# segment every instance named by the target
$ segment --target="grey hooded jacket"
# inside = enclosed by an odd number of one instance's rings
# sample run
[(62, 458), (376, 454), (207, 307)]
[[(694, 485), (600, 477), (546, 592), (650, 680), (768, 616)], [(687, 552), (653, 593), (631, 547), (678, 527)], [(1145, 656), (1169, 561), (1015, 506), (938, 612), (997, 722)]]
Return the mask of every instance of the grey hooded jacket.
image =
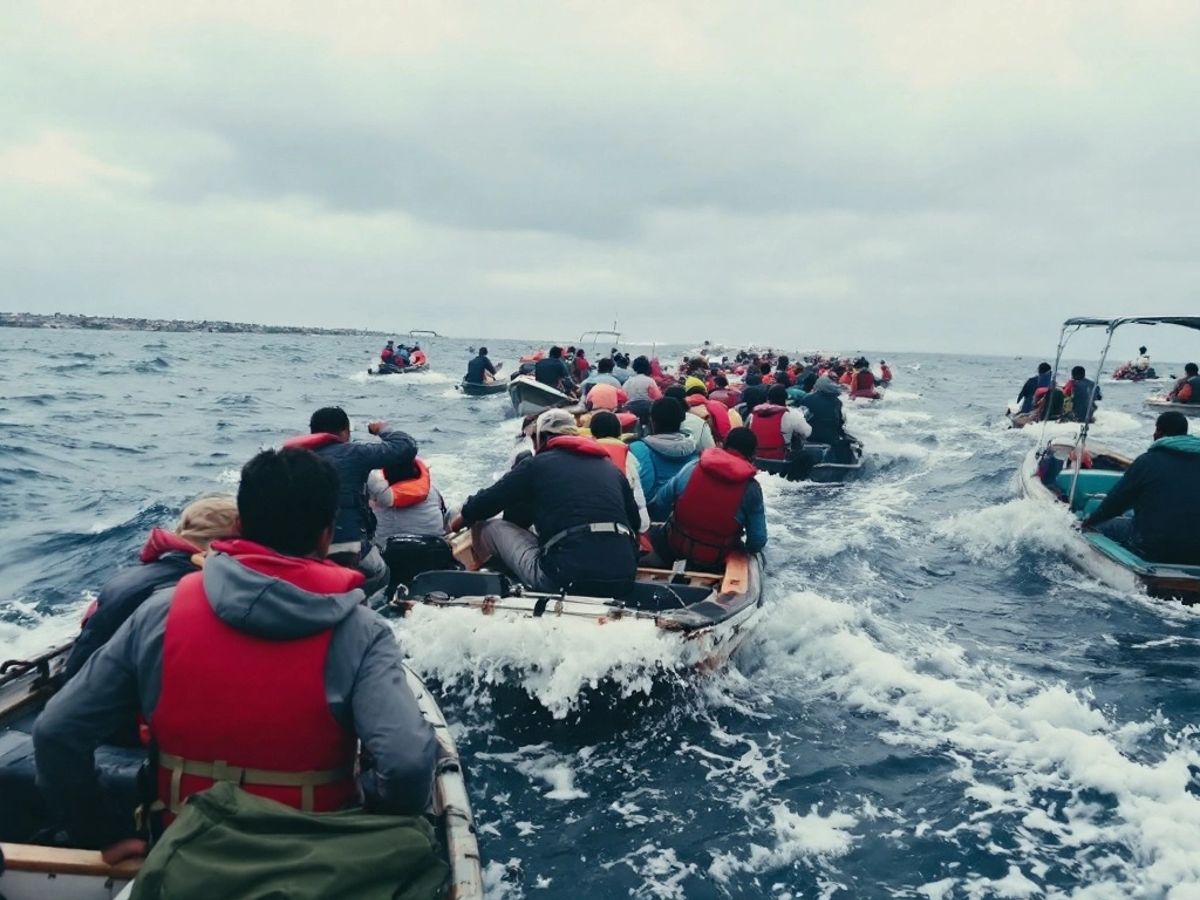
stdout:
[[(400, 649), (386, 620), (360, 604), (365, 595), (358, 588), (343, 594), (321, 595), (302, 590), (289, 582), (251, 570), (227, 554), (216, 552), (208, 558), (203, 573), (205, 591), (216, 614), (224, 623), (255, 636), (281, 640), (298, 638), (332, 627), (324, 675), (326, 700), (335, 719), (356, 734), (372, 764), (359, 775), (366, 808), (376, 812), (412, 814), (423, 812), (430, 797), (437, 751), (433, 730), (423, 717), (406, 682)], [(139, 711), (151, 723), (161, 693), (163, 644), (167, 615), (175, 587), (150, 597), (47, 705), (36, 723), (34, 734), (38, 785), (75, 840), (97, 846), (126, 835), (100, 833), (105, 818), (92, 756), (96, 747), (134, 720)]]
[(696, 439), (690, 434), (683, 432), (669, 432), (650, 435), (629, 445), (629, 452), (637, 458), (643, 491), (646, 497), (651, 497), (689, 462), (699, 457)]

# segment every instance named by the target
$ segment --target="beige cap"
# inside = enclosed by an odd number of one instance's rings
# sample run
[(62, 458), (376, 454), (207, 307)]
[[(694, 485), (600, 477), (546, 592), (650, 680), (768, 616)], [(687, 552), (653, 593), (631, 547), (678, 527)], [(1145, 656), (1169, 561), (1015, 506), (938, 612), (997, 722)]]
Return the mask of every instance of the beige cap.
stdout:
[(540, 414), (537, 419), (534, 435), (539, 436), (544, 434), (553, 435), (578, 435), (579, 431), (573, 414), (561, 409), (550, 409)]
[(212, 541), (238, 537), (238, 511), (235, 497), (228, 494), (207, 494), (196, 499), (184, 509), (175, 530), (177, 536), (206, 551)]

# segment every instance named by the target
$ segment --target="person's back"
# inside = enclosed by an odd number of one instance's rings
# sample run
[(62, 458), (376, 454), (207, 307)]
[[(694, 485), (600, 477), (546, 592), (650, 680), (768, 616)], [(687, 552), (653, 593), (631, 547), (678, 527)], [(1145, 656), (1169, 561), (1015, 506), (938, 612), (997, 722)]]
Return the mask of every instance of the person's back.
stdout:
[(443, 535), (445, 531), (445, 501), (432, 479), (428, 466), (418, 457), (410, 468), (390, 467), (372, 472), (368, 478), (367, 489), (377, 524), (374, 542), (382, 548), (390, 537), (398, 535)]
[(747, 411), (752, 413), (754, 408), (767, 400), (768, 386), (763, 383), (761, 377), (756, 374), (747, 377), (741, 396), (741, 401)]
[(685, 465), (698, 455), (698, 447), (694, 437), (680, 431), (687, 415), (683, 408), (674, 398), (664, 397), (653, 403), (650, 414), (653, 433), (642, 439), (631, 443), (630, 450), (638, 460), (644, 493), (647, 498), (652, 498), (659, 488), (678, 473)]
[(629, 367), (629, 359), (623, 355), (619, 359), (614, 356), (614, 367), (612, 373), (615, 378), (623, 385), (633, 374)]
[(1169, 400), (1180, 403), (1200, 403), (1200, 370), (1195, 363), (1187, 363), (1185, 367), (1185, 375), (1178, 380), (1168, 396)]
[(464, 380), (468, 383), (475, 384), (482, 384), (488, 382), (489, 376), (493, 376), (497, 373), (495, 367), (488, 357), (488, 352), (486, 348), (481, 348), (476, 356), (469, 360), (467, 367), (467, 372)]
[[(1195, 511), (1200, 508), (1200, 437), (1187, 434), (1187, 419), (1177, 412), (1168, 412), (1159, 416), (1153, 445), (1136, 459), (1085, 524), (1090, 527), (1098, 523), (1110, 522), (1109, 526), (1100, 529), (1114, 538), (1128, 544), (1132, 550), (1152, 562), (1200, 565), (1200, 528)], [(1133, 513), (1132, 523), (1118, 518), (1130, 509)]]
[(1071, 419), (1077, 422), (1092, 422), (1097, 406), (1102, 399), (1102, 394), (1096, 383), (1085, 377), (1085, 369), (1077, 365), (1072, 371), (1072, 378), (1068, 385), (1070, 389), (1064, 393), (1072, 398)]
[(812, 430), (809, 440), (814, 443), (825, 444), (834, 444), (841, 440), (844, 435), (844, 415), (838, 385), (824, 377), (815, 382), (814, 389), (803, 397), (799, 402), (798, 406), (806, 411), (806, 416)]
[(638, 459), (629, 450), (629, 444), (620, 438), (622, 430), (621, 422), (615, 414), (607, 411), (601, 411), (592, 416), (589, 426), (592, 436), (605, 450), (616, 467), (625, 474), (639, 511), (639, 532), (645, 532), (650, 526), (650, 520), (647, 508), (647, 501), (642, 487)]
[(537, 381), (556, 390), (564, 390), (570, 378), (570, 374), (566, 364), (561, 357), (561, 348), (551, 348), (551, 355), (536, 362), (534, 368), (534, 376)]
[[(185, 577), (172, 592), (161, 592), (139, 609), (127, 624), (45, 708), (34, 729), (38, 782), (51, 805), (64, 815), (74, 837), (94, 846), (122, 837), (104, 815), (93, 760), (94, 748), (138, 709), (149, 724), (158, 752), (158, 794), (168, 823), (190, 795), (235, 776), (244, 791), (318, 813), (359, 804), (361, 790), (374, 811), (413, 814), (424, 810), (432, 783), (438, 745), (403, 679), (401, 654), (388, 623), (363, 605), (362, 574), (320, 559), (331, 540), (337, 505), (337, 474), (330, 465), (307, 450), (261, 452), (244, 467), (237, 497), (243, 538), (215, 543), (203, 571)], [(372, 760), (355, 778), (357, 742)]]

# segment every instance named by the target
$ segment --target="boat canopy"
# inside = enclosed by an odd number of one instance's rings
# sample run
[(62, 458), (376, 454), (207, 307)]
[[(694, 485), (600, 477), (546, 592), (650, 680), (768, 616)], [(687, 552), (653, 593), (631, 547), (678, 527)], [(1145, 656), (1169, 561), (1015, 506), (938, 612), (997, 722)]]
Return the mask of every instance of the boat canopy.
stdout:
[(1081, 328), (1086, 327), (1104, 327), (1111, 331), (1121, 326), (1129, 324), (1141, 324), (1148, 325), (1167, 324), (1200, 330), (1200, 317), (1178, 316), (1131, 316), (1129, 317), (1103, 318), (1081, 317), (1068, 319), (1063, 324), (1064, 328), (1069, 327)]

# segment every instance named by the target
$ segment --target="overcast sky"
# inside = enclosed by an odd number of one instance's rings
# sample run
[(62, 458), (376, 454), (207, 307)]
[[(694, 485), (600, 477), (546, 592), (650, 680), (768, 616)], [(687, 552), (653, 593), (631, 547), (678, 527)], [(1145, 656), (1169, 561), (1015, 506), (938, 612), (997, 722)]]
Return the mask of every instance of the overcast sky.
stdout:
[(569, 335), (612, 323), (633, 338), (691, 342), (706, 338), (804, 346), (1044, 354), (1067, 314), (1200, 313), (1200, 3), (1192, 2), (751, 2), (317, 2), (233, 0), (6, 0), (0, 7), (0, 309), (228, 319), (506, 337)]

